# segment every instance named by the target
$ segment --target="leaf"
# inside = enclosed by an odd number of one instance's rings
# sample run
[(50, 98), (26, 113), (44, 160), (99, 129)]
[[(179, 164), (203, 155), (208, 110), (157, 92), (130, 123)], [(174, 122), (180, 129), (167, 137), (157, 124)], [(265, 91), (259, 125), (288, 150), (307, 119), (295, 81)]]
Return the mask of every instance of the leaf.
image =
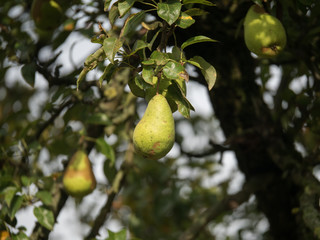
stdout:
[(113, 148), (103, 139), (105, 138), (98, 138), (96, 141), (96, 147), (99, 152), (103, 154), (110, 160), (113, 165), (115, 161), (115, 154)]
[(53, 201), (52, 196), (52, 194), (48, 191), (39, 191), (36, 193), (36, 197), (40, 199), (43, 203), (44, 204), (48, 206), (51, 206)]
[(128, 85), (131, 91), (135, 96), (143, 98), (145, 97), (145, 91), (139, 86), (137, 84), (135, 80), (137, 78), (133, 78), (129, 79)]
[(194, 108), (192, 105), (184, 95), (184, 94), (181, 88), (177, 82), (175, 81), (173, 81), (171, 85), (168, 88), (168, 93), (166, 97), (170, 98), (176, 103), (178, 107), (178, 111), (186, 118), (189, 118), (190, 116), (190, 110), (193, 110), (194, 112)]
[(184, 12), (190, 16), (202, 16), (208, 14), (208, 12), (202, 9), (198, 8), (192, 8), (187, 10)]
[(52, 211), (47, 209), (43, 207), (35, 207), (33, 212), (39, 223), (43, 226), (49, 230), (52, 230), (54, 225), (55, 220), (54, 219), (54, 215)]
[(120, 34), (120, 38), (123, 37), (129, 37), (129, 39), (131, 35), (136, 32), (137, 27), (141, 24), (145, 17), (145, 12), (143, 11), (141, 11), (135, 14), (131, 14), (127, 19), (122, 29)]
[(174, 61), (170, 61), (164, 66), (163, 71), (164, 74), (167, 78), (172, 79), (178, 79), (180, 74), (181, 73), (185, 71), (184, 67), (179, 63)]
[(183, 4), (200, 4), (210, 6), (215, 6), (215, 4), (210, 1), (206, 0), (183, 0)]
[(30, 239), (24, 232), (20, 231), (17, 235), (13, 235), (12, 238), (12, 240), (30, 240)]
[(104, 5), (104, 11), (107, 12), (112, 1), (113, 0), (105, 0)]
[(95, 113), (97, 114), (90, 115), (87, 117), (85, 122), (89, 124), (100, 125), (108, 125), (112, 124), (112, 122), (108, 116), (107, 114), (103, 113)]
[(136, 52), (145, 48), (149, 46), (148, 45), (145, 41), (141, 40), (137, 40), (134, 45), (133, 48), (132, 52), (129, 54), (132, 55), (136, 53)]
[(15, 195), (11, 202), (10, 210), (10, 214), (9, 215), (11, 220), (13, 220), (17, 211), (19, 210), (22, 205), (23, 201), (23, 196), (21, 196)]
[(217, 41), (205, 36), (201, 36), (202, 35), (193, 37), (190, 38), (181, 45), (181, 50), (182, 50), (188, 46), (192, 45), (193, 44), (204, 42), (217, 42)]
[(180, 17), (178, 19), (176, 23), (178, 27), (185, 29), (189, 27), (196, 22), (195, 21), (190, 15), (189, 15), (184, 12), (182, 12)]
[(159, 17), (163, 19), (170, 25), (171, 25), (177, 20), (180, 15), (181, 7), (182, 5), (179, 0), (169, 0), (165, 3), (158, 3), (158, 7), (157, 12)]
[(126, 229), (122, 229), (122, 230), (116, 233), (117, 232), (113, 232), (109, 230), (108, 231), (108, 235), (109, 235), (107, 239), (105, 240), (126, 240), (127, 238), (127, 236)]
[(115, 71), (117, 69), (117, 65), (111, 63), (106, 67), (105, 67), (104, 71), (100, 78), (99, 77), (100, 88), (102, 85), (102, 81), (106, 79), (108, 83), (111, 79), (112, 75)]
[(152, 39), (148, 45), (149, 50), (151, 51), (152, 49), (153, 44), (155, 41), (157, 37), (161, 30), (158, 30), (156, 33), (156, 35), (155, 33)]
[(168, 60), (168, 55), (165, 53), (155, 50), (156, 51), (153, 51), (150, 57), (150, 60), (154, 60), (155, 64), (158, 65), (164, 65), (168, 62), (169, 58)]
[(18, 188), (14, 186), (10, 186), (8, 187), (3, 190), (1, 196), (2, 194), (4, 195), (4, 199), (7, 205), (10, 207), (12, 201), (15, 195), (18, 191)]
[(108, 17), (111, 25), (113, 25), (118, 17), (119, 17), (118, 2), (117, 2), (113, 4), (110, 9), (108, 13)]
[(148, 65), (144, 65), (143, 68), (142, 73), (142, 77), (146, 83), (153, 85), (154, 85), (153, 81), (154, 71), (153, 66)]
[(216, 81), (217, 74), (215, 68), (201, 57), (200, 56), (196, 56), (189, 60), (191, 61), (190, 63), (194, 62), (200, 65), (201, 68), (200, 68), (203, 75), (208, 85), (208, 89), (211, 90), (214, 85)]
[(103, 45), (103, 48), (107, 58), (109, 59), (111, 63), (114, 63), (114, 58), (119, 49), (122, 47), (123, 42), (119, 39), (116, 37), (105, 38)]
[(36, 67), (36, 63), (34, 62), (30, 62), (32, 63), (25, 64), (21, 69), (21, 73), (26, 82), (32, 87), (34, 87), (35, 79)]
[(119, 9), (120, 17), (123, 17), (130, 9), (134, 4), (135, 0), (121, 0), (119, 1), (118, 2), (118, 7)]

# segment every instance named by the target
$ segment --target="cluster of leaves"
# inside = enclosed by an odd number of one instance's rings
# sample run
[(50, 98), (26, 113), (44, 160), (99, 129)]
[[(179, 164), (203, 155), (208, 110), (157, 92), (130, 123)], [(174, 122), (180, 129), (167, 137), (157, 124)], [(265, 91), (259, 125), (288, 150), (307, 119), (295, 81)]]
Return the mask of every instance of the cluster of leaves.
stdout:
[[(177, 0), (171, 0), (167, 2), (154, 2), (150, 3), (142, 1), (141, 3), (151, 5), (150, 9), (140, 11), (137, 13), (126, 16), (136, 1), (132, 0), (118, 1), (114, 2), (110, 8), (111, 1), (106, 0), (105, 3), (105, 10), (109, 9), (108, 14), (111, 25), (111, 29), (117, 29), (117, 30), (106, 31), (100, 26), (102, 34), (92, 39), (92, 42), (98, 43), (102, 45), (98, 50), (87, 58), (84, 64), (84, 68), (78, 77), (77, 84), (78, 88), (82, 80), (89, 71), (97, 67), (98, 63), (106, 59), (110, 62), (105, 68), (102, 75), (99, 80), (101, 84), (105, 80), (109, 81), (114, 73), (124, 68), (128, 68), (130, 72), (129, 86), (133, 94), (139, 97), (146, 97), (146, 92), (152, 88), (158, 89), (159, 83), (168, 87), (167, 99), (172, 101), (176, 104), (179, 111), (184, 117), (190, 117), (190, 110), (195, 110), (187, 99), (185, 91), (183, 90), (181, 82), (190, 80), (186, 68), (187, 64), (191, 64), (199, 68), (207, 82), (209, 90), (214, 86), (216, 78), (216, 72), (213, 66), (200, 56), (195, 56), (190, 59), (186, 59), (183, 53), (184, 49), (191, 45), (202, 42), (214, 42), (214, 40), (205, 36), (196, 36), (185, 41), (179, 48), (176, 43), (171, 52), (167, 53), (167, 45), (169, 37), (174, 34), (175, 27), (186, 29), (196, 22), (192, 17), (199, 15), (204, 11), (191, 7), (195, 4), (214, 6), (211, 2), (204, 0), (188, 0), (181, 2)], [(147, 14), (153, 11), (157, 13), (157, 19), (150, 22), (145, 22)], [(126, 19), (121, 29), (116, 28), (116, 23), (118, 19)], [(142, 25), (142, 29), (137, 32), (137, 28)], [(134, 34), (139, 35), (132, 40)], [(158, 46), (155, 46), (155, 42), (159, 42)]]

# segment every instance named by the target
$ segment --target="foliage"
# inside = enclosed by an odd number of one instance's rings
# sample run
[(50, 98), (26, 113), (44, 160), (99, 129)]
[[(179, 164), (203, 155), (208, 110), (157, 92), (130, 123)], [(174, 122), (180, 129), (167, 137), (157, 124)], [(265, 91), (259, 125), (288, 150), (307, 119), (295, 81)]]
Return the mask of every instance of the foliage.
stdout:
[[(56, 0), (62, 18), (50, 25), (50, 18), (45, 20), (53, 29), (39, 29), (32, 18), (32, 0), (2, 0), (0, 23), (0, 232), (8, 231), (13, 239), (53, 239), (60, 214), (67, 205), (68, 196), (62, 185), (63, 172), (72, 155), (79, 149), (86, 149), (93, 165), (103, 176), (94, 192), (83, 199), (75, 199), (77, 211), (87, 213), (79, 219), (90, 231), (78, 234), (85, 239), (96, 239), (101, 231), (108, 229), (104, 239), (116, 240), (133, 239), (244, 239), (252, 233), (258, 239), (320, 239), (319, 183), (314, 174), (319, 164), (320, 141), (319, 108), (320, 56), (319, 22), (320, 4), (314, 0), (249, 1), (171, 0), (66, 1)], [(177, 136), (173, 153), (158, 161), (150, 161), (135, 154), (132, 139), (132, 133), (151, 90), (158, 92), (161, 82), (161, 93), (179, 110), (175, 115)], [(279, 56), (269, 59), (258, 58), (250, 53), (244, 44), (242, 23), (247, 11), (253, 3), (263, 6), (269, 13), (279, 18), (287, 32), (287, 46)], [(244, 184), (231, 193), (232, 175), (217, 184), (206, 184), (219, 173), (219, 168), (227, 162), (224, 156), (231, 152), (235, 154), (239, 168), (245, 177)], [(206, 87), (215, 115), (209, 117), (198, 114), (193, 101), (202, 101), (201, 93), (191, 99), (181, 83), (185, 83), (190, 87), (197, 82)], [(64, 52), (71, 54), (73, 46), (66, 50), (66, 43), (74, 38), (89, 39), (97, 49), (83, 59), (75, 61)], [(18, 224), (18, 215), (30, 207), (36, 221), (34, 228), (28, 229)], [(226, 229), (228, 224), (241, 219), (245, 221), (236, 234), (218, 234), (219, 227)], [(91, 198), (102, 205), (95, 215), (82, 203)], [(280, 69), (278, 86), (270, 89), (273, 69)], [(122, 228), (118, 232), (107, 228), (110, 221), (117, 221)], [(268, 226), (260, 231), (258, 224), (268, 221)], [(222, 142), (216, 135), (221, 129), (225, 138)], [(204, 139), (202, 146), (193, 140)], [(71, 63), (71, 69), (64, 66), (66, 62)], [(192, 147), (192, 142), (197, 145), (196, 151)]]

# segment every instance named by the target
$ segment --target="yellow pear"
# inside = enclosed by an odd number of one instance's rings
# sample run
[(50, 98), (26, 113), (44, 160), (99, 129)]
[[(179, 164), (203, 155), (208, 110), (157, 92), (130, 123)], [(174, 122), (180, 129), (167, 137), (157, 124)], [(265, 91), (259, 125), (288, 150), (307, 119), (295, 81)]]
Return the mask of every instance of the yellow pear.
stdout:
[(63, 13), (63, 12), (60, 6), (56, 1), (52, 0), (33, 0), (32, 6), (31, 9), (31, 15), (33, 20), (34, 20), (36, 27), (43, 31), (51, 31), (58, 27), (62, 21)]
[(175, 130), (174, 121), (170, 107), (165, 97), (160, 94), (156, 94), (149, 102), (146, 110), (143, 117), (137, 125), (134, 131), (133, 136), (133, 141), (135, 148), (136, 152), (146, 158), (155, 160), (159, 159), (163, 157), (170, 151), (173, 146), (175, 139)]
[(67, 167), (63, 177), (63, 184), (65, 189), (71, 196), (78, 197), (83, 197), (87, 195), (93, 191), (96, 186), (96, 180), (92, 170), (91, 164), (89, 159), (86, 153), (82, 150), (77, 150), (72, 157)]
[(257, 5), (254, 5), (249, 8), (244, 21), (244, 37), (246, 45), (250, 51), (254, 53), (260, 57), (271, 57), (276, 56), (279, 52), (283, 50), (286, 44), (286, 33), (284, 28), (281, 22), (275, 17), (265, 12), (263, 8)]

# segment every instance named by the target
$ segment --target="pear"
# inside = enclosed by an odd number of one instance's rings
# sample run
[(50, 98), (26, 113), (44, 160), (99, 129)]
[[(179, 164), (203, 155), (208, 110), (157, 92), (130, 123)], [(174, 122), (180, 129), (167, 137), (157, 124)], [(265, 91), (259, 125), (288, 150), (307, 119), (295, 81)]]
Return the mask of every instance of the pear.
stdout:
[(82, 150), (79, 150), (74, 153), (67, 167), (63, 177), (63, 184), (65, 189), (71, 196), (78, 197), (83, 197), (87, 195), (93, 191), (96, 186), (96, 180), (92, 170), (91, 164), (89, 159), (86, 153)]
[(58, 27), (60, 24), (62, 20), (63, 14), (62, 8), (60, 6), (56, 1), (52, 0), (33, 0), (32, 6), (31, 9), (31, 14), (32, 18), (34, 21), (36, 26), (39, 30), (40, 32), (47, 31), (51, 31)]
[(276, 56), (279, 52), (283, 50), (286, 44), (286, 33), (284, 28), (281, 22), (275, 17), (265, 12), (263, 8), (257, 5), (254, 5), (249, 8), (244, 21), (244, 35), (245, 43), (249, 50), (255, 54), (260, 57), (267, 57), (265, 58)]
[(170, 151), (173, 146), (175, 139), (175, 130), (174, 121), (170, 107), (165, 97), (160, 94), (156, 94), (149, 102), (146, 110), (143, 117), (137, 125), (134, 131), (133, 136), (133, 141), (136, 152), (146, 158), (155, 160), (159, 159), (163, 157)]

